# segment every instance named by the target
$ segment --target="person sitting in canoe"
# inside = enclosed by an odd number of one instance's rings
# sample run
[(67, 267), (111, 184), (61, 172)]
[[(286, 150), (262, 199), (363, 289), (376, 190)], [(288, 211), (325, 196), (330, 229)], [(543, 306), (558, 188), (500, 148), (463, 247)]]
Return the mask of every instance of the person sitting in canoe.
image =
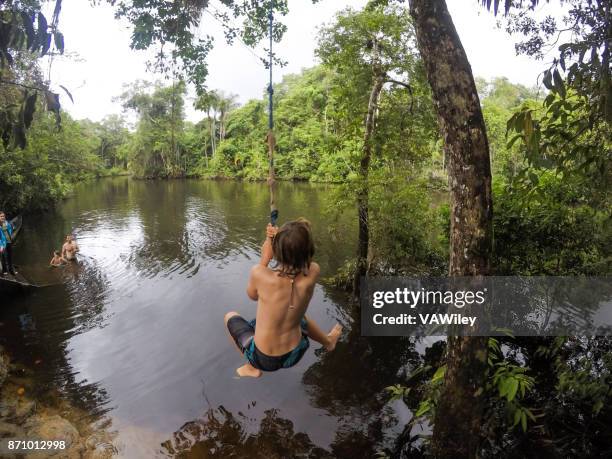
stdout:
[(9, 271), (14, 277), (16, 273), (13, 265), (12, 256), (12, 246), (14, 229), (12, 224), (7, 220), (4, 212), (0, 210), (0, 257), (2, 268), (2, 275), (6, 275)]
[(53, 252), (53, 256), (50, 262), (50, 266), (54, 267), (58, 267), (64, 265), (67, 261), (66, 259), (62, 257), (59, 251), (56, 250)]
[(66, 261), (76, 261), (76, 254), (79, 250), (78, 244), (76, 242), (75, 238), (70, 234), (68, 234), (65, 239), (65, 243), (63, 245), (61, 255)]
[[(334, 349), (343, 328), (337, 323), (328, 334), (324, 333), (312, 319), (305, 316), (320, 270), (319, 265), (312, 261), (314, 246), (309, 222), (303, 219), (285, 223), (280, 229), (269, 224), (266, 231), (267, 235), (261, 249), (261, 262), (251, 269), (247, 287), (247, 295), (253, 300), (258, 302), (256, 319), (249, 322), (234, 311), (226, 313), (224, 320), (229, 333), (239, 351), (247, 360), (246, 364), (237, 369), (238, 376), (260, 377), (263, 371), (274, 371), (296, 365), (309, 347), (309, 338), (321, 344), (330, 352)], [(274, 269), (268, 266), (273, 258), (278, 262)]]

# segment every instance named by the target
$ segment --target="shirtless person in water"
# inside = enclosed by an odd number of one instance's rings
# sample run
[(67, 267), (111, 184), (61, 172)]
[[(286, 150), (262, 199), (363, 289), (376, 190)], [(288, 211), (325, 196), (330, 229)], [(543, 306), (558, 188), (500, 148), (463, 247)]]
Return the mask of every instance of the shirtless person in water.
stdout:
[(58, 267), (63, 265), (66, 263), (66, 259), (65, 259), (61, 256), (59, 250), (58, 252), (57, 250), (53, 252), (53, 256), (50, 262), (50, 266), (54, 267)]
[[(312, 261), (314, 246), (309, 222), (299, 219), (285, 224), (279, 229), (268, 224), (266, 240), (261, 248), (262, 254), (260, 263), (252, 268), (247, 287), (247, 295), (253, 300), (258, 302), (256, 319), (249, 322), (235, 312), (230, 312), (225, 315), (225, 324), (232, 339), (248, 362), (236, 371), (241, 376), (260, 377), (263, 371), (275, 371), (282, 368), (288, 368), (296, 365), (309, 347), (309, 338), (321, 344), (330, 352), (334, 349), (343, 328), (337, 323), (328, 334), (324, 333), (312, 319), (307, 318), (305, 314), (312, 296), (320, 271), (319, 265)], [(273, 257), (278, 264), (272, 269), (268, 267)]]
[(76, 253), (80, 250), (73, 236), (67, 234), (64, 245), (63, 243), (61, 257), (68, 261), (76, 261)]

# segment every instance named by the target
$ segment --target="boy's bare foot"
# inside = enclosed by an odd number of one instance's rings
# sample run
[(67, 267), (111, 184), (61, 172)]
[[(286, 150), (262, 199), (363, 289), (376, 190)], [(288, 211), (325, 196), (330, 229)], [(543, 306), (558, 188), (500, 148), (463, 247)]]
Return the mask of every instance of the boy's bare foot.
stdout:
[(332, 351), (335, 349), (337, 342), (339, 339), (342, 331), (342, 327), (338, 324), (336, 324), (331, 330), (328, 334), (327, 336), (329, 340), (329, 344), (325, 346), (326, 350), (328, 351)]
[(236, 369), (237, 374), (241, 377), (252, 377), (257, 378), (261, 376), (262, 372), (258, 369), (254, 368), (253, 366), (248, 363)]

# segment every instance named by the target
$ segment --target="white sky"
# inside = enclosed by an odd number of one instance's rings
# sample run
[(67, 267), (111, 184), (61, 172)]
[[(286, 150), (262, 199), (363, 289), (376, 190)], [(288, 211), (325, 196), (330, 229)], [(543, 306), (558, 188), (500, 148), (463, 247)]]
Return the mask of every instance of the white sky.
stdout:
[[(63, 106), (73, 117), (99, 120), (109, 114), (121, 112), (120, 104), (111, 100), (122, 92), (122, 85), (138, 79), (156, 80), (160, 78), (146, 72), (147, 53), (129, 50), (130, 32), (127, 26), (114, 19), (112, 8), (105, 4), (93, 8), (86, 0), (64, 0), (60, 21), (60, 27), (65, 36), (67, 53), (77, 53), (80, 59), (56, 58), (52, 67), (52, 80), (55, 86), (61, 84), (73, 93), (75, 104), (71, 103), (67, 97), (62, 97)], [(446, 0), (475, 75), (487, 78), (505, 75), (510, 81), (530, 86), (536, 84), (538, 74), (543, 70), (544, 63), (515, 55), (513, 39), (502, 30), (496, 28), (493, 16), (479, 6), (479, 0)], [(289, 28), (281, 44), (275, 44), (275, 52), (289, 63), (285, 68), (275, 68), (275, 81), (279, 81), (283, 74), (296, 72), (316, 64), (314, 53), (316, 42), (317, 27), (332, 20), (335, 13), (348, 6), (361, 9), (368, 0), (324, 0), (314, 6), (310, 0), (290, 0), (290, 14), (282, 19)], [(207, 31), (216, 37), (216, 45), (208, 59), (209, 74), (208, 87), (239, 95), (239, 102), (261, 97), (267, 85), (268, 73), (255, 56), (241, 44), (226, 45), (219, 24), (205, 14), (204, 23)], [(187, 102), (187, 118), (195, 122), (204, 116), (194, 111)], [(261, 48), (254, 53), (264, 55)]]

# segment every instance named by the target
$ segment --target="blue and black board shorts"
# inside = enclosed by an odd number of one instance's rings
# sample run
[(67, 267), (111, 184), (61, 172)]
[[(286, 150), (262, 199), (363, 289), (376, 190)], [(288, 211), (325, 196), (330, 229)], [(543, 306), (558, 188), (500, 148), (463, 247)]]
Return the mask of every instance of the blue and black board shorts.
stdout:
[(309, 347), (309, 341), (306, 332), (307, 323), (305, 318), (301, 319), (302, 337), (299, 343), (292, 351), (280, 356), (269, 356), (261, 352), (256, 346), (254, 340), (256, 322), (255, 319), (248, 321), (238, 315), (230, 318), (227, 323), (227, 327), (229, 332), (236, 344), (247, 360), (252, 366), (260, 370), (269, 372), (291, 367), (298, 363), (306, 351)]

